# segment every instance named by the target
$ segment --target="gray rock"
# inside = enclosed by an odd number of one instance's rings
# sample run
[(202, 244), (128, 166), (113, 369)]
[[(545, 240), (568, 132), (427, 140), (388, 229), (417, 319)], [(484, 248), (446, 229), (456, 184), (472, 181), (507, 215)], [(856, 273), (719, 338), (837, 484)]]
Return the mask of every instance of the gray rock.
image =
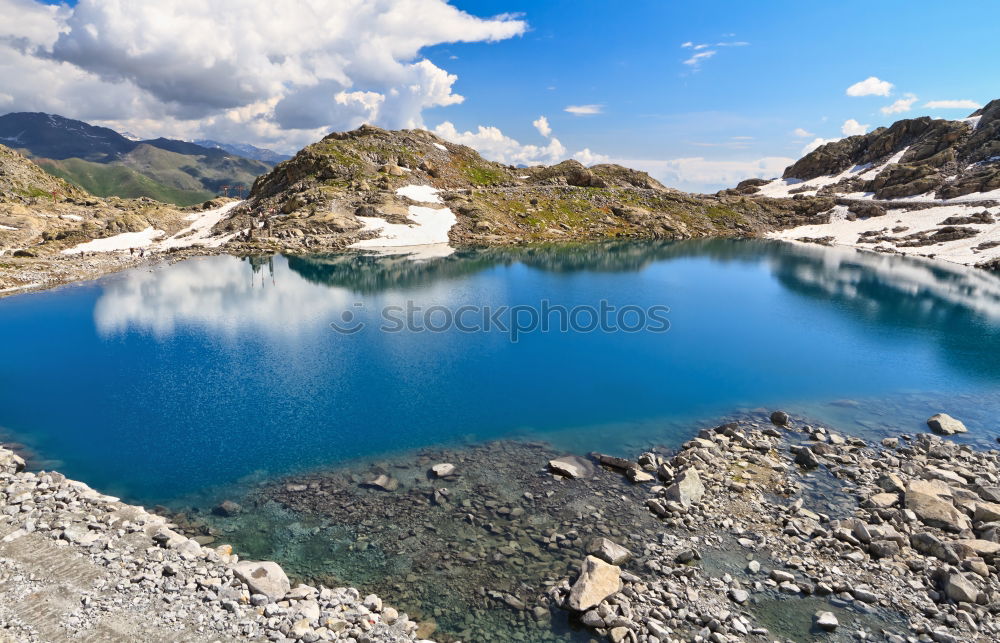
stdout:
[(596, 606), (609, 597), (621, 590), (621, 567), (609, 564), (594, 556), (587, 556), (584, 561), (580, 575), (571, 588), (567, 603), (568, 607), (574, 611), (583, 612)]
[(434, 476), (438, 478), (444, 478), (455, 475), (456, 470), (456, 465), (449, 463), (440, 463), (431, 467), (431, 470)]
[(927, 420), (927, 424), (932, 431), (944, 435), (952, 435), (958, 433), (966, 433), (968, 430), (962, 422), (944, 413), (940, 413), (933, 416)]
[(251, 561), (243, 561), (233, 566), (233, 574), (248, 585), (252, 593), (261, 594), (275, 601), (281, 600), (290, 590), (290, 583), (288, 577), (279, 565), (270, 561), (255, 562)]
[(677, 502), (686, 507), (699, 502), (704, 495), (705, 489), (700, 477), (696, 470), (689, 468), (678, 474), (673, 484), (668, 487), (665, 492), (666, 498)]
[(588, 546), (588, 553), (597, 557), (612, 565), (620, 565), (626, 562), (631, 558), (632, 554), (629, 550), (606, 538), (602, 537), (598, 537), (591, 540)]
[(770, 419), (773, 424), (777, 426), (787, 426), (789, 422), (789, 416), (785, 411), (777, 410), (770, 414)]
[(814, 452), (808, 447), (802, 447), (796, 454), (795, 463), (805, 468), (817, 468), (820, 464), (820, 463)]
[(213, 509), (213, 512), (217, 515), (227, 517), (231, 517), (237, 515), (242, 511), (242, 507), (237, 503), (230, 500), (225, 500)]
[(944, 585), (944, 591), (949, 598), (957, 602), (976, 603), (979, 593), (977, 586), (965, 575), (960, 573), (952, 573), (946, 579)]
[(818, 611), (814, 616), (814, 622), (817, 627), (823, 631), (832, 632), (836, 630), (839, 625), (839, 621), (833, 613), (828, 611)]
[(373, 479), (365, 483), (366, 486), (383, 490), (389, 492), (395, 491), (399, 486), (399, 481), (391, 477), (384, 474), (380, 474)]
[(587, 462), (577, 456), (563, 456), (552, 460), (548, 462), (549, 469), (555, 474), (574, 479), (584, 477), (589, 474)]

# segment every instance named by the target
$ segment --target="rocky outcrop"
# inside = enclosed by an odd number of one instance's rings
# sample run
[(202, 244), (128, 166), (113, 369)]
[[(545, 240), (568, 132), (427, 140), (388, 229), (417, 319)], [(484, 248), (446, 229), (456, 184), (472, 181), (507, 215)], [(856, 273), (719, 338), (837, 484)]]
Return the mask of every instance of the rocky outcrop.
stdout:
[[(783, 175), (784, 179), (810, 180), (818, 177), (839, 175), (852, 168), (878, 168), (873, 177), (844, 179), (843, 183), (824, 187), (819, 192), (870, 192), (877, 199), (891, 199), (927, 194), (946, 199), (1000, 189), (1000, 100), (996, 100), (959, 122), (924, 117), (903, 120), (863, 135), (853, 136), (823, 145), (787, 168)], [(748, 191), (752, 193), (754, 186), (747, 184)]]
[(249, 230), (231, 243), (234, 250), (294, 250), (339, 249), (368, 237), (359, 217), (377, 217), (393, 223), (409, 223), (408, 207), (415, 203), (397, 191), (411, 185), (432, 187), (458, 220), (447, 235), (451, 243), (491, 245), (534, 242), (626, 238), (680, 239), (715, 236), (758, 236), (775, 227), (787, 227), (807, 222), (833, 205), (822, 199), (781, 200), (747, 198), (737, 192), (695, 196), (667, 188), (646, 173), (610, 163), (586, 167), (573, 159), (550, 166), (518, 167), (487, 161), (471, 148), (450, 143), (425, 130), (391, 131), (365, 125), (355, 131), (334, 133), (307, 147), (257, 180), (247, 203), (216, 228), (218, 232)]

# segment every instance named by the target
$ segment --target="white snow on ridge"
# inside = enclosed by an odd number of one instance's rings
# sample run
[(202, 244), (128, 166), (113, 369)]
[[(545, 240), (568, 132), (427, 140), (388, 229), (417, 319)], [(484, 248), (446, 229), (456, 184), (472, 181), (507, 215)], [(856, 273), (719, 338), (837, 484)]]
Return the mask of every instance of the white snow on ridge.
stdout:
[[(768, 237), (776, 239), (793, 240), (806, 237), (811, 238), (833, 237), (833, 244), (871, 250), (878, 248), (893, 249), (901, 253), (911, 255), (935, 255), (935, 258), (959, 264), (972, 265), (1000, 256), (1000, 246), (976, 252), (972, 249), (985, 242), (1000, 241), (1000, 223), (988, 224), (960, 224), (980, 231), (975, 237), (922, 246), (908, 247), (897, 247), (887, 242), (876, 244), (858, 244), (859, 235), (864, 232), (886, 230), (885, 235), (895, 238), (901, 238), (917, 232), (936, 230), (947, 217), (969, 215), (983, 211), (983, 207), (959, 204), (951, 204), (914, 211), (892, 210), (885, 216), (850, 221), (843, 217), (848, 209), (844, 206), (837, 206), (831, 212), (830, 223), (804, 226), (769, 233)], [(895, 226), (906, 226), (907, 230), (897, 233), (889, 232)], [(1000, 218), (1000, 207), (985, 209)]]
[[(888, 166), (899, 162), (909, 148), (907, 147), (893, 155), (884, 163), (878, 166), (871, 164), (863, 164), (854, 166), (836, 175), (825, 175), (804, 181), (799, 179), (777, 179), (759, 188), (757, 195), (778, 198), (788, 198), (800, 193), (812, 196), (820, 189), (829, 185), (834, 185), (845, 179), (852, 178), (860, 178), (864, 180), (871, 180)], [(800, 192), (804, 187), (809, 189)]]
[(219, 208), (195, 213), (185, 218), (192, 222), (188, 227), (172, 236), (156, 244), (156, 250), (167, 250), (195, 246), (217, 247), (229, 239), (233, 235), (226, 235), (212, 239), (211, 234), (211, 229), (233, 209), (243, 202), (240, 201), (226, 204)]
[(112, 252), (149, 247), (155, 240), (164, 235), (163, 231), (148, 227), (140, 232), (129, 232), (105, 238), (97, 239), (63, 250), (61, 254), (77, 254), (85, 252)]
[(0, 230), (4, 230), (13, 231), (17, 230), (20, 228), (0, 224)]
[(972, 130), (977, 129), (982, 118), (981, 115), (958, 120), (961, 122), (969, 123)]
[(429, 203), (442, 203), (441, 199), (438, 195), (438, 190), (431, 186), (414, 184), (401, 187), (396, 190), (396, 194), (410, 199), (414, 201)]
[(434, 142), (436, 143), (433, 143), (433, 146), (443, 151), (448, 152), (448, 148), (442, 144), (438, 143)]

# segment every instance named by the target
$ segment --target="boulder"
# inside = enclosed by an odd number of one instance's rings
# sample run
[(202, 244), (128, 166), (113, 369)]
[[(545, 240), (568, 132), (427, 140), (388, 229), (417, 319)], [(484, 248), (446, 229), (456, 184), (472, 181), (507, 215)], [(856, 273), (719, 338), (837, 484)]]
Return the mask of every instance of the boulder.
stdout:
[(549, 471), (555, 474), (570, 478), (578, 478), (590, 476), (591, 466), (586, 460), (577, 456), (564, 456), (548, 461)]
[(621, 588), (621, 568), (610, 564), (594, 556), (587, 556), (584, 561), (580, 575), (572, 587), (569, 595), (567, 604), (570, 609), (580, 612), (586, 611), (598, 605), (607, 598), (617, 593)]
[(777, 426), (787, 426), (789, 422), (789, 415), (783, 411), (779, 410), (772, 413), (771, 412), (770, 419), (773, 424)]
[(399, 481), (385, 474), (381, 474), (364, 484), (365, 486), (379, 489), (390, 492), (399, 488)]
[(873, 508), (880, 509), (887, 509), (895, 505), (899, 502), (899, 497), (897, 493), (878, 493), (868, 498), (868, 502)]
[(984, 522), (991, 522), (1000, 521), (1000, 504), (992, 502), (979, 501), (975, 503), (974, 520)]
[(946, 579), (944, 585), (944, 591), (949, 598), (957, 602), (976, 603), (979, 593), (977, 586), (965, 575), (960, 573), (952, 573)]
[(676, 476), (675, 481), (666, 490), (665, 494), (667, 499), (675, 501), (686, 507), (690, 506), (700, 501), (704, 494), (705, 489), (700, 477), (696, 470), (692, 469), (686, 469)]
[(625, 471), (626, 476), (632, 483), (639, 484), (655, 481), (656, 478), (652, 475), (638, 468), (630, 468)]
[(449, 463), (440, 463), (431, 467), (431, 471), (434, 476), (438, 478), (443, 478), (455, 475), (456, 469), (456, 465)]
[(934, 432), (944, 435), (952, 435), (958, 433), (966, 433), (968, 430), (962, 422), (944, 413), (940, 413), (933, 416), (927, 420), (927, 424)]
[(598, 537), (591, 540), (588, 546), (588, 553), (599, 558), (612, 565), (620, 565), (630, 559), (632, 554), (629, 550), (606, 538), (602, 537)]
[(242, 511), (242, 507), (237, 503), (230, 500), (225, 500), (213, 509), (213, 513), (220, 516), (227, 517), (231, 517), (237, 515)]
[(273, 562), (269, 561), (256, 562), (252, 561), (241, 561), (232, 568), (235, 576), (247, 584), (250, 589), (251, 593), (264, 595), (274, 601), (282, 600), (290, 590), (290, 581), (280, 566)]
[(833, 613), (828, 611), (817, 611), (814, 616), (814, 624), (820, 629), (827, 632), (832, 632), (836, 630), (839, 625), (839, 621)]
[(987, 559), (991, 559), (1000, 555), (1000, 543), (982, 539), (966, 539), (954, 541), (956, 545), (967, 548), (973, 552), (977, 556)]
[(906, 492), (904, 498), (905, 507), (910, 510), (925, 524), (948, 531), (958, 532), (971, 528), (970, 520), (954, 506), (948, 497), (923, 493), (913, 489), (912, 482)]
[(813, 450), (808, 447), (801, 447), (796, 454), (795, 463), (807, 469), (817, 468), (820, 463)]

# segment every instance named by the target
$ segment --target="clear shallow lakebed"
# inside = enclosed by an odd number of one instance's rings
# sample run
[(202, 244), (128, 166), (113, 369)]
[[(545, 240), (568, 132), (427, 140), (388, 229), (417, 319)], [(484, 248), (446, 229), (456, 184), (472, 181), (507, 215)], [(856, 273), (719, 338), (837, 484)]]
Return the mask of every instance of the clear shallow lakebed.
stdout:
[[(744, 407), (779, 406), (857, 431), (919, 431), (928, 413), (943, 409), (967, 421), (974, 441), (992, 442), (1000, 395), (1000, 278), (982, 271), (899, 257), (777, 242), (712, 240), (470, 250), (420, 260), (352, 254), (293, 258), (206, 257), (113, 275), (100, 280), (0, 300), (0, 439), (25, 445), (36, 466), (52, 468), (126, 499), (144, 503), (165, 502), (252, 476), (260, 479), (408, 449), (516, 437), (545, 440), (566, 451), (634, 452), (645, 444), (678, 442), (689, 438), (698, 422)], [(376, 328), (384, 306), (538, 306), (544, 299), (557, 306), (668, 306), (669, 332), (526, 332), (514, 343), (506, 332), (382, 332)], [(329, 324), (343, 322), (345, 310), (369, 327), (352, 334), (335, 332)]]

